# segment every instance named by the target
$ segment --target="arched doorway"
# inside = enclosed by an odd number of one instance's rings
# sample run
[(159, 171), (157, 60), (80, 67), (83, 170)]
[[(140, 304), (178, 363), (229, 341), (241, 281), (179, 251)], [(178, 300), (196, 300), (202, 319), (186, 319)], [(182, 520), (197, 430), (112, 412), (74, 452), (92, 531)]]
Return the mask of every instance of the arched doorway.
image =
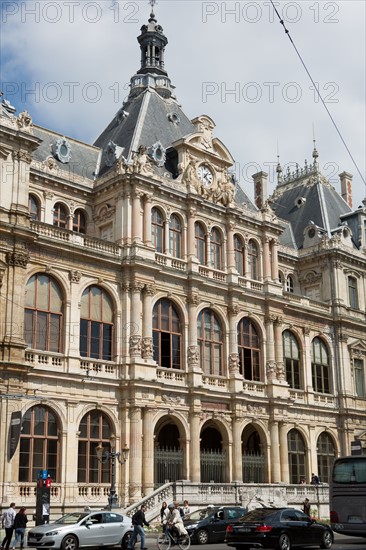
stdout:
[(222, 437), (219, 431), (215, 427), (207, 426), (202, 429), (201, 436), (200, 450), (201, 462), (201, 483), (208, 483), (213, 482), (218, 483), (225, 483), (226, 454), (222, 447)]
[(180, 447), (180, 436), (178, 427), (174, 423), (163, 421), (157, 427), (156, 434), (156, 438), (154, 464), (154, 472), (155, 488), (160, 486), (168, 482), (173, 482), (183, 478), (183, 469), (184, 451)]
[(262, 445), (260, 435), (253, 426), (249, 426), (243, 431), (242, 446), (242, 461), (243, 483), (265, 483), (265, 457), (262, 450)]

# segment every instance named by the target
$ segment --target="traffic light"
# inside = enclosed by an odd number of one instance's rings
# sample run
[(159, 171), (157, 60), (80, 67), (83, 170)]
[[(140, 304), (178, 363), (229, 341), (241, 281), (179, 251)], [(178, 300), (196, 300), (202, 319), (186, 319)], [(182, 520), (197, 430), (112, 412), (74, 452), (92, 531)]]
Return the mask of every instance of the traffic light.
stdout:
[(46, 470), (42, 470), (38, 472), (37, 479), (36, 506), (36, 525), (41, 525), (49, 522), (50, 508), (50, 492), (52, 481), (51, 477)]

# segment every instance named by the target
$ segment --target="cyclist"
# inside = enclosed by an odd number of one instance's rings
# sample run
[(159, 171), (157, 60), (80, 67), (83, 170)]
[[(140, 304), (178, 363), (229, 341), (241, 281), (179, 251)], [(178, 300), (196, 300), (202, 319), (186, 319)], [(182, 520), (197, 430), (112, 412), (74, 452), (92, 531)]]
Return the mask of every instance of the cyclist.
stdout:
[(188, 535), (188, 533), (184, 526), (182, 518), (178, 510), (173, 503), (172, 503), (167, 506), (169, 511), (166, 517), (166, 524), (173, 534), (175, 529), (179, 536)]

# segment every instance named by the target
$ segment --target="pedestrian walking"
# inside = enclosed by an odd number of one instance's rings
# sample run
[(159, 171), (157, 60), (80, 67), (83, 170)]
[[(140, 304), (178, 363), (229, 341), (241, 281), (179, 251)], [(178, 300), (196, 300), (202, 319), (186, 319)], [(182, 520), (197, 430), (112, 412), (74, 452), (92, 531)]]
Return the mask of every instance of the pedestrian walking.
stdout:
[(184, 516), (190, 513), (190, 509), (189, 505), (188, 500), (184, 500), (183, 507), (183, 514)]
[(304, 502), (303, 503), (303, 511), (306, 515), (310, 516), (310, 503), (308, 498), (305, 498)]
[(145, 546), (145, 538), (144, 525), (149, 527), (149, 523), (147, 522), (145, 517), (145, 513), (147, 509), (146, 505), (143, 504), (139, 510), (132, 516), (132, 522), (134, 529), (133, 533), (128, 543), (127, 550), (133, 550), (135, 544), (137, 540), (138, 536), (140, 536), (141, 542), (140, 546), (140, 550), (149, 550)]
[(1, 517), (1, 522), (2, 526), (5, 530), (5, 536), (0, 547), (4, 550), (9, 550), (10, 545), (14, 529), (14, 520), (16, 515), (15, 508), (15, 504), (16, 503), (12, 502), (7, 510), (4, 511)]
[(12, 550), (15, 550), (17, 544), (20, 537), (20, 549), (23, 550), (24, 546), (26, 525), (28, 521), (27, 515), (25, 513), (26, 509), (25, 507), (21, 507), (16, 515), (14, 519), (14, 527), (15, 535)]

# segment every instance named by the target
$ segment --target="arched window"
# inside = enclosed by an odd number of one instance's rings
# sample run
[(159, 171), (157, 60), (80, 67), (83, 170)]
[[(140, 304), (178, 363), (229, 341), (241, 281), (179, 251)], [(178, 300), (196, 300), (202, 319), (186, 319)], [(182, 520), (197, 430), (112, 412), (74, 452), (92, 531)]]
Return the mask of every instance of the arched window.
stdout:
[(321, 482), (325, 483), (329, 483), (331, 478), (331, 474), (333, 462), (336, 457), (336, 453), (332, 439), (328, 433), (322, 432), (319, 437), (317, 443), (317, 453), (318, 475)]
[(47, 470), (53, 481), (59, 482), (59, 458), (60, 454), (59, 429), (57, 419), (53, 412), (47, 407), (37, 405), (28, 410), (23, 417), (20, 439), (19, 468), (19, 482), (36, 482), (39, 470)]
[(201, 368), (205, 374), (216, 375), (223, 375), (223, 335), (220, 323), (214, 312), (209, 309), (205, 309), (199, 313), (197, 326)]
[(80, 339), (80, 356), (104, 360), (112, 360), (113, 342), (113, 330), (114, 326), (113, 319), (113, 304), (109, 295), (101, 288), (97, 286), (91, 286), (84, 290), (81, 299)]
[(207, 256), (206, 237), (204, 227), (199, 222), (195, 222), (195, 254), (198, 260), (201, 265), (207, 265)]
[(292, 484), (298, 484), (301, 479), (306, 479), (306, 472), (305, 468), (306, 458), (305, 446), (303, 438), (298, 430), (293, 429), (288, 432), (287, 440), (288, 438), (288, 453), (289, 475), (289, 482)]
[(349, 306), (354, 309), (359, 309), (358, 298), (357, 279), (354, 277), (349, 276), (351, 277), (348, 277), (348, 286), (349, 302)]
[(260, 339), (256, 328), (252, 321), (247, 318), (242, 318), (238, 325), (238, 343), (239, 365), (240, 371), (245, 380), (260, 381)]
[(245, 274), (245, 267), (244, 269), (245, 263), (245, 249), (243, 241), (241, 237), (235, 234), (234, 239), (234, 244), (235, 262), (235, 266), (240, 276), (244, 276)]
[(170, 300), (166, 299), (161, 299), (155, 305), (153, 311), (153, 331), (154, 353), (154, 359), (160, 367), (181, 369), (181, 346), (182, 330), (179, 315), (176, 309)]
[(312, 355), (311, 359), (312, 363), (312, 378), (313, 388), (315, 392), (326, 393), (330, 393), (330, 375), (329, 358), (327, 349), (324, 343), (320, 338), (316, 337), (312, 343)]
[(34, 195), (30, 194), (29, 197), (28, 201), (29, 213), (32, 221), (39, 221), (40, 219), (40, 211), (39, 202), (37, 198)]
[(86, 232), (86, 219), (85, 214), (81, 209), (77, 209), (74, 213), (73, 224), (73, 231), (85, 234)]
[(292, 275), (288, 275), (286, 279), (286, 291), (290, 293), (293, 293), (294, 291), (294, 282), (293, 277)]
[(85, 415), (81, 421), (79, 428), (78, 451), (78, 483), (110, 483), (110, 465), (109, 461), (103, 464), (98, 461), (96, 451), (96, 447), (101, 443), (106, 450), (110, 452), (110, 438), (112, 431), (109, 422), (103, 413), (99, 411), (91, 411)]
[(67, 228), (67, 212), (66, 208), (63, 204), (59, 203), (56, 203), (54, 207), (53, 218), (53, 225), (62, 228)]
[(249, 277), (254, 280), (258, 280), (259, 279), (259, 275), (258, 252), (258, 247), (254, 240), (250, 240), (248, 244), (248, 267)]
[(169, 251), (172, 256), (178, 258), (182, 258), (182, 227), (180, 219), (177, 215), (172, 215), (169, 222)]
[(160, 253), (164, 253), (164, 222), (162, 214), (158, 208), (152, 208), (152, 243), (155, 248), (156, 252)]
[(366, 398), (365, 385), (365, 380), (364, 363), (363, 359), (354, 357), (353, 360), (354, 378), (355, 390), (355, 394), (357, 397)]
[(45, 274), (36, 274), (31, 277), (26, 284), (25, 303), (24, 337), (28, 347), (39, 350), (54, 352), (61, 352), (62, 344), (63, 312), (62, 293), (60, 287), (54, 279)]
[(300, 372), (300, 359), (298, 343), (295, 337), (292, 332), (287, 330), (283, 332), (283, 343), (284, 359), (286, 370), (286, 379), (290, 387), (296, 389), (301, 389)]
[(220, 231), (216, 228), (211, 229), (210, 241), (210, 245), (211, 265), (214, 269), (221, 270), (222, 268), (222, 241)]

